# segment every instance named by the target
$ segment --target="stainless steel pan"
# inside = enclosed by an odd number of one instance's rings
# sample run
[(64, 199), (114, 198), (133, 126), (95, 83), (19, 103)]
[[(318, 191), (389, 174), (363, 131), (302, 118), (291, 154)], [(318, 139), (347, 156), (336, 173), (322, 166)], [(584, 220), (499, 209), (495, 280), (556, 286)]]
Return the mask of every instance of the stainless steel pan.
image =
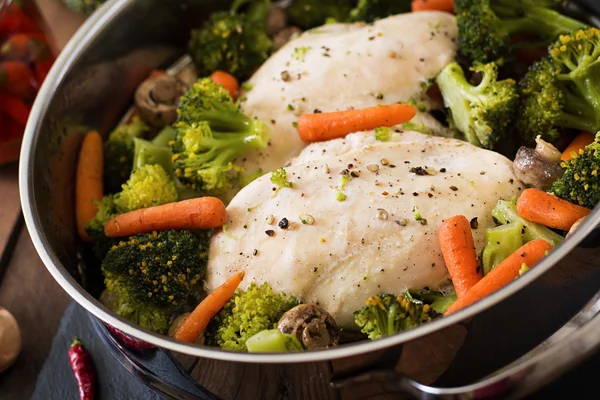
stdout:
[[(96, 317), (135, 337), (182, 355), (196, 357), (190, 374), (219, 398), (365, 398), (376, 392), (403, 392), (422, 398), (488, 398), (490, 387), (500, 388), (504, 397), (509, 389), (517, 395), (538, 387), (548, 379), (572, 366), (595, 349), (600, 342), (600, 320), (594, 306), (569, 323), (568, 328), (577, 327), (568, 337), (549, 340), (533, 354), (501, 373), (495, 372), (515, 361), (547, 339), (580, 312), (600, 289), (600, 251), (596, 228), (600, 223), (599, 207), (576, 232), (526, 275), (468, 309), (410, 331), (374, 342), (363, 342), (340, 346), (331, 350), (283, 354), (246, 354), (181, 343), (139, 328), (111, 312), (95, 299), (101, 277), (79, 252), (73, 215), (73, 189), (75, 160), (82, 135), (90, 126), (106, 133), (129, 106), (134, 89), (152, 69), (169, 65), (182, 54), (189, 30), (213, 11), (227, 4), (214, 0), (163, 1), (159, 0), (111, 0), (84, 24), (61, 54), (43, 86), (34, 105), (24, 139), (20, 165), (20, 184), (23, 213), (34, 244), (48, 270), (69, 295)], [(438, 389), (420, 384), (457, 386), (453, 389)]]

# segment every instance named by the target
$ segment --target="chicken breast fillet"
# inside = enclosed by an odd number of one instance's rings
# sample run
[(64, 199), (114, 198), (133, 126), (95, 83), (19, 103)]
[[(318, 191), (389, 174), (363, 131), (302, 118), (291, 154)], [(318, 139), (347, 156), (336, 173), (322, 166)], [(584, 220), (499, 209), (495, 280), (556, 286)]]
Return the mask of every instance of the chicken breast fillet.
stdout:
[(289, 180), (295, 184), (293, 189), (284, 188), (277, 192), (270, 180), (271, 174), (264, 175), (241, 190), (228, 207), (229, 221), (225, 231), (214, 235), (211, 242), (205, 286), (210, 292), (237, 271), (246, 270), (243, 289), (253, 282), (268, 282), (273, 288), (299, 297), (303, 302), (321, 304), (343, 328), (353, 329), (353, 311), (361, 307), (369, 296), (382, 292), (399, 293), (405, 289), (438, 288), (449, 279), (440, 250), (437, 232), (444, 219), (459, 214), (478, 221), (478, 228), (473, 230), (477, 252), (483, 249), (485, 229), (493, 225), (491, 211), (499, 199), (508, 199), (520, 192), (523, 186), (514, 175), (511, 161), (499, 154), (478, 148), (459, 140), (425, 135), (415, 132), (404, 132), (385, 143), (374, 140), (374, 132), (363, 132), (325, 143), (312, 144), (286, 169)]
[[(266, 149), (246, 154), (240, 162), (250, 173), (260, 168), (266, 172), (283, 166), (290, 157), (297, 156), (306, 145), (299, 137), (294, 124), (302, 113), (311, 113), (317, 110), (328, 112), (415, 100), (423, 100), (426, 109), (430, 106), (424, 95), (424, 84), (434, 77), (455, 58), (457, 31), (455, 17), (448, 13), (440, 12), (421, 12), (403, 14), (380, 20), (371, 25), (359, 24), (331, 24), (306, 32), (286, 45), (263, 64), (250, 80), (252, 89), (243, 95), (241, 105), (244, 112), (268, 123), (271, 128), (270, 146)], [(422, 123), (437, 134), (448, 135), (448, 130), (427, 113), (421, 111), (411, 122), (418, 125)]]

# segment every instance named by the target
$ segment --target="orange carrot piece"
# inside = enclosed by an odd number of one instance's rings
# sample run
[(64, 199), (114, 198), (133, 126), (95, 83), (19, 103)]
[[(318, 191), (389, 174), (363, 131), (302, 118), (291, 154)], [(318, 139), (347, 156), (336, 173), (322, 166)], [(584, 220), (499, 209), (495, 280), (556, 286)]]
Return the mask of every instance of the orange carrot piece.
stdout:
[(91, 239), (85, 230), (87, 223), (94, 218), (98, 211), (97, 202), (101, 200), (103, 196), (103, 140), (99, 133), (95, 131), (91, 131), (84, 137), (79, 155), (76, 177), (76, 203), (75, 201), (77, 227), (80, 237), (85, 241), (90, 242)]
[(551, 228), (568, 231), (577, 220), (590, 214), (591, 210), (581, 206), (577, 205), (535, 188), (529, 188), (522, 192), (517, 201), (517, 211), (520, 216), (528, 220)]
[(193, 311), (183, 322), (176, 331), (174, 335), (174, 339), (190, 343), (196, 342), (208, 325), (210, 321), (224, 306), (231, 298), (244, 277), (245, 271), (240, 271), (230, 278), (224, 283), (209, 294), (203, 301), (199, 303)]
[(444, 221), (439, 230), (439, 240), (443, 257), (452, 280), (458, 299), (463, 296), (478, 282), (483, 278), (482, 271), (476, 254), (474, 242), (469, 221), (463, 215), (459, 215)]
[(579, 151), (584, 149), (585, 147), (594, 142), (596, 136), (588, 132), (580, 132), (574, 139), (567, 147), (563, 152), (561, 156), (561, 161), (567, 161), (572, 159), (579, 155)]
[(226, 207), (220, 199), (213, 197), (201, 197), (133, 211), (117, 216), (106, 223), (104, 229), (106, 236), (111, 237), (127, 236), (155, 231), (190, 229), (208, 229), (222, 226), (227, 220)]
[(497, 266), (483, 278), (462, 297), (452, 304), (444, 314), (447, 315), (454, 313), (480, 300), (507, 285), (519, 276), (519, 272), (524, 263), (529, 269), (536, 264), (551, 250), (552, 246), (544, 240), (540, 239), (536, 239), (525, 244), (512, 254), (505, 260)]
[(450, 13), (454, 13), (454, 0), (413, 0), (411, 6), (413, 12), (424, 11), (445, 11)]
[(414, 106), (406, 104), (390, 104), (361, 109), (356, 109), (345, 111), (325, 113), (304, 114), (300, 117), (297, 128), (300, 136), (303, 141), (312, 142), (324, 141), (343, 137), (350, 133), (371, 130), (380, 127), (392, 127), (410, 121), (416, 114), (417, 110)]
[(222, 71), (215, 71), (210, 77), (214, 82), (223, 86), (229, 93), (233, 100), (236, 100), (239, 88), (239, 83), (237, 79), (232, 75), (226, 72)]

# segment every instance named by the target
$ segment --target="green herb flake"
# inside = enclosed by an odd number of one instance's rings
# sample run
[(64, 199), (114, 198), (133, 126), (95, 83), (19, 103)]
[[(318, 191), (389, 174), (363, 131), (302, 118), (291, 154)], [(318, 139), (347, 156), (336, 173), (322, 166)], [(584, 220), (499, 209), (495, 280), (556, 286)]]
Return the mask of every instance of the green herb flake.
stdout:
[(388, 142), (391, 138), (392, 134), (392, 130), (388, 127), (380, 127), (375, 129), (375, 136), (376, 140), (383, 142)]

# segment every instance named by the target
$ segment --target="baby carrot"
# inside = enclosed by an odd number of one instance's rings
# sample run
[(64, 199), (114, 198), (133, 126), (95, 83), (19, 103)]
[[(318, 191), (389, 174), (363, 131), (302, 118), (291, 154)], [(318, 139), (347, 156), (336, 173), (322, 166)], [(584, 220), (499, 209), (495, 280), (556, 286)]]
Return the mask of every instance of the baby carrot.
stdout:
[(237, 79), (232, 75), (226, 72), (222, 71), (215, 71), (210, 77), (214, 82), (223, 86), (229, 93), (232, 99), (236, 99), (239, 88), (239, 83)]
[(445, 263), (452, 280), (458, 298), (464, 296), (483, 276), (477, 257), (469, 221), (463, 215), (458, 215), (444, 221), (439, 230), (439, 240)]
[(536, 264), (551, 250), (552, 246), (547, 242), (541, 239), (536, 239), (525, 244), (512, 254), (505, 260), (497, 266), (483, 278), (462, 297), (452, 304), (444, 314), (447, 315), (454, 313), (480, 300), (505, 286), (519, 276), (519, 271), (524, 264), (530, 268)]
[(77, 228), (81, 238), (86, 241), (92, 241), (85, 229), (88, 222), (95, 217), (98, 210), (96, 202), (100, 201), (103, 196), (103, 142), (99, 133), (95, 131), (91, 131), (84, 137), (79, 155), (76, 177), (76, 199), (75, 203)]
[(535, 188), (529, 188), (522, 192), (517, 201), (517, 211), (520, 216), (528, 220), (551, 228), (568, 231), (577, 220), (590, 214), (591, 210), (581, 206), (577, 205)]
[(453, 13), (454, 9), (454, 0), (412, 0), (411, 7), (413, 12), (424, 11), (444, 11), (448, 12)]
[(561, 161), (566, 161), (570, 160), (578, 155), (580, 150), (583, 150), (585, 147), (594, 142), (596, 136), (588, 132), (580, 132), (574, 139), (567, 147), (563, 152), (561, 156)]
[(223, 307), (231, 298), (244, 277), (245, 271), (240, 271), (230, 278), (224, 283), (209, 294), (201, 303), (197, 305), (193, 312), (186, 318), (174, 334), (174, 339), (190, 343), (194, 343), (204, 331), (210, 321)]
[(417, 110), (414, 106), (406, 104), (390, 104), (361, 109), (356, 109), (345, 111), (325, 113), (303, 114), (299, 119), (297, 128), (302, 140), (308, 142), (324, 141), (343, 137), (350, 133), (371, 130), (380, 127), (390, 127), (410, 121), (416, 114)]
[(118, 216), (108, 221), (103, 229), (107, 237), (127, 236), (155, 231), (186, 229), (208, 229), (222, 226), (226, 221), (227, 217), (226, 208), (222, 201), (214, 197), (201, 197), (133, 211)]

